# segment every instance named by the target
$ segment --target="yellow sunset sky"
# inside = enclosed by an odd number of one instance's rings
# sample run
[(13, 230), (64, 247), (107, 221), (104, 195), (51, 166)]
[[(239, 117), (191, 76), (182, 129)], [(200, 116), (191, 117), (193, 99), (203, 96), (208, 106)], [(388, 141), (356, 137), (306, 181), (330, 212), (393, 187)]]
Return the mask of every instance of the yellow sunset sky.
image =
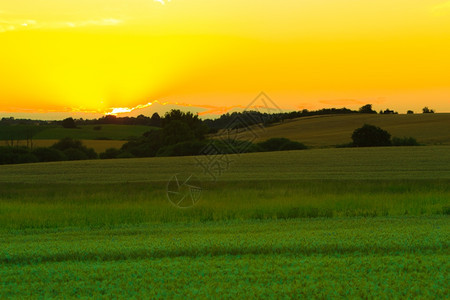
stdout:
[(127, 111), (134, 107), (158, 106), (194, 108), (203, 114), (223, 112), (232, 107), (244, 107), (262, 91), (266, 92), (281, 109), (291, 110), (341, 107), (356, 108), (370, 102), (377, 110), (390, 108), (403, 113), (410, 109), (419, 112), (425, 105), (439, 112), (450, 112), (450, 1), (428, 0), (188, 0), (157, 1), (147, 0), (0, 0), (0, 117), (11, 116), (21, 117), (98, 116), (106, 113)]

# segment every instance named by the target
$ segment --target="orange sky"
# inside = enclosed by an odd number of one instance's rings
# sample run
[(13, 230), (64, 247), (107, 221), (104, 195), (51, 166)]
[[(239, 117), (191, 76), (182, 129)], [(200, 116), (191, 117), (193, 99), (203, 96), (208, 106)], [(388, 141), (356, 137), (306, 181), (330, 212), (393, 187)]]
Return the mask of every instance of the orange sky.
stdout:
[[(245, 0), (174, 0), (170, 1), (134, 0), (1, 0), (0, 8), (0, 116), (56, 118), (69, 115), (90, 117), (112, 112), (128, 111), (133, 107), (146, 108), (144, 112), (161, 111), (180, 103), (188, 109), (203, 112), (223, 112), (226, 107), (245, 107), (263, 90), (282, 108), (289, 110), (341, 107), (357, 108), (371, 102), (377, 110), (389, 108), (404, 112), (409, 108), (419, 112), (425, 104), (439, 112), (450, 112), (450, 1), (428, 0)], [(154, 101), (160, 104), (149, 106)]]

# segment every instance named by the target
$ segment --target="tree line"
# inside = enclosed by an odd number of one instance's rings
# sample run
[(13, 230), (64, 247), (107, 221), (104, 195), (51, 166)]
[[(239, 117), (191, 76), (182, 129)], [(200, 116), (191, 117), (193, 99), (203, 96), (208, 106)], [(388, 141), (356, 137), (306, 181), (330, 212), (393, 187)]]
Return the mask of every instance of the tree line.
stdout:
[[(228, 113), (224, 114), (217, 118), (213, 119), (205, 119), (201, 121), (207, 126), (210, 133), (229, 127), (233, 120), (239, 119), (243, 123), (242, 126), (250, 126), (256, 124), (262, 124), (266, 126), (277, 123), (281, 123), (285, 120), (311, 116), (337, 114), (355, 114), (359, 113), (366, 114), (378, 114), (372, 107), (372, 104), (366, 104), (357, 110), (353, 110), (345, 108), (329, 108), (310, 111), (306, 109), (299, 111), (284, 112), (268, 114), (257, 111), (249, 111)], [(59, 125), (68, 128), (73, 128), (84, 125), (104, 125), (108, 124), (123, 125), (138, 125), (158, 127), (163, 127), (165, 116), (161, 116), (157, 113), (153, 113), (151, 117), (146, 116), (142, 114), (136, 117), (118, 117), (114, 115), (107, 115), (97, 119), (85, 119), (81, 118), (77, 119), (69, 118), (57, 121), (48, 121), (25, 119), (16, 119), (12, 117), (0, 119), (0, 125), (15, 125), (19, 124), (26, 125)], [(388, 108), (378, 112), (381, 114), (399, 114)], [(434, 113), (434, 110), (424, 106), (421, 113)], [(407, 114), (414, 114), (414, 111), (408, 109)]]
[[(153, 128), (146, 132), (142, 136), (131, 139), (119, 149), (111, 148), (98, 155), (94, 150), (83, 145), (81, 141), (66, 138), (61, 140), (50, 147), (33, 148), (17, 146), (8, 146), (0, 147), (0, 164), (12, 164), (71, 160), (104, 159), (146, 157), (177, 156), (189, 156), (196, 155), (244, 153), (274, 151), (303, 150), (308, 148), (304, 144), (284, 138), (274, 138), (261, 142), (256, 143), (239, 139), (237, 134), (234, 139), (227, 135), (215, 136), (215, 138), (208, 138), (209, 128), (198, 116), (191, 113), (178, 110), (171, 110), (161, 120), (161, 128)], [(344, 145), (338, 145), (338, 147), (364, 147), (387, 146), (414, 146), (419, 144), (413, 137), (397, 138), (392, 138), (388, 132), (376, 126), (365, 124), (364, 126), (355, 130), (352, 135), (352, 143)], [(214, 149), (215, 153), (203, 153), (208, 147)], [(238, 133), (240, 128), (231, 127), (227, 129)]]

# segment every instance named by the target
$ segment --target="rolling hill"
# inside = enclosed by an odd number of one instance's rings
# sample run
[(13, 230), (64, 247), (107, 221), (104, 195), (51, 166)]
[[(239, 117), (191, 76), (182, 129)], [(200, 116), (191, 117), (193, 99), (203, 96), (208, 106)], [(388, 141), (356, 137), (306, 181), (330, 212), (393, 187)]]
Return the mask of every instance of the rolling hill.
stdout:
[[(351, 142), (351, 136), (354, 130), (365, 124), (369, 124), (381, 127), (396, 137), (414, 137), (419, 143), (427, 145), (450, 145), (450, 113), (440, 114), (418, 114), (404, 115), (357, 114), (335, 115), (325, 115), (306, 117), (290, 120), (286, 120), (280, 124), (275, 124), (265, 128), (254, 127), (231, 138), (235, 138), (257, 142), (277, 137), (282, 137), (301, 142), (311, 148), (323, 148), (330, 147)], [(68, 129), (53, 125), (35, 126), (18, 125), (14, 126), (0, 126), (0, 143), (6, 144), (10, 138), (20, 139), (19, 144), (27, 145), (26, 136), (31, 127), (33, 134), (33, 146), (50, 146), (58, 140), (67, 137), (82, 140), (85, 145), (92, 147), (98, 152), (102, 152), (109, 148), (120, 148), (131, 136), (139, 136), (155, 127), (126, 125), (101, 125), (101, 130), (94, 130), (94, 125), (81, 126), (77, 129)], [(225, 136), (220, 134), (214, 138), (222, 138)]]
[[(291, 151), (239, 154), (229, 155), (229, 164), (223, 161), (219, 161), (223, 167), (218, 174), (211, 165), (211, 171), (215, 173), (219, 181), (256, 181), (267, 180), (271, 181), (288, 180), (333, 180), (356, 179), (366, 180), (387, 179), (450, 179), (450, 146), (431, 146), (427, 147), (381, 147), (330, 149), (316, 149)], [(88, 183), (92, 184), (130, 182), (165, 182), (177, 173), (193, 173), (209, 182), (212, 178), (199, 163), (214, 157), (196, 156), (198, 157), (162, 157), (104, 160), (74, 161), (15, 165), (2, 165), (0, 171), (0, 183), (64, 183)]]
[(403, 137), (414, 137), (420, 143), (428, 145), (450, 145), (450, 114), (422, 114), (400, 115), (388, 115), (352, 114), (350, 115), (327, 115), (307, 117), (286, 121), (284, 123), (271, 126), (259, 131), (255, 130), (257, 137), (256, 141), (262, 141), (270, 138), (279, 137), (284, 137), (301, 142), (311, 147), (327, 147), (351, 142), (351, 136), (354, 130), (365, 124), (369, 124), (377, 126), (388, 131), (392, 136)]
[(63, 128), (63, 127), (56, 125), (43, 125), (39, 126), (31, 125), (20, 125), (0, 126), (0, 140), (8, 140), (12, 138), (15, 139), (26, 140), (27, 135), (32, 135), (34, 140), (51, 140), (60, 139), (68, 137), (76, 139), (87, 140), (126, 140), (134, 136), (140, 136), (147, 131), (155, 128), (156, 127), (133, 125), (122, 125), (105, 124), (101, 125), (84, 125), (74, 129)]
[(9, 145), (12, 138), (14, 141), (14, 145), (27, 146), (27, 136), (33, 135), (33, 147), (47, 147), (51, 146), (60, 140), (67, 137), (80, 140), (88, 147), (93, 148), (98, 153), (104, 152), (107, 148), (120, 148), (131, 137), (137, 137), (150, 130), (156, 127), (133, 125), (122, 125), (104, 124), (102, 125), (88, 125), (80, 126), (75, 129), (70, 129), (55, 125), (20, 125), (0, 126), (0, 146)]

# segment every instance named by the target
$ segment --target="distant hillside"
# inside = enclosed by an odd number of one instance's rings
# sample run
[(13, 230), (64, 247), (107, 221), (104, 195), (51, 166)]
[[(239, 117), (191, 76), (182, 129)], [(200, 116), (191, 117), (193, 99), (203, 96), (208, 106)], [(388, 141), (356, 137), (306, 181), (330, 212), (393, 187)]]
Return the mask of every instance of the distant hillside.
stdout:
[(261, 141), (276, 137), (284, 137), (301, 142), (311, 147), (324, 147), (347, 143), (351, 142), (351, 136), (354, 130), (360, 127), (366, 123), (380, 127), (386, 130), (394, 136), (400, 137), (411, 136), (417, 139), (419, 143), (430, 145), (450, 145), (450, 114), (422, 114), (400, 115), (360, 114), (351, 114), (347, 115), (329, 115), (306, 117), (291, 120), (287, 120), (281, 124), (277, 124), (267, 128), (263, 131), (259, 130), (254, 130), (258, 137), (255, 141)]
[(41, 125), (37, 126), (33, 125), (14, 125), (0, 126), (0, 140), (6, 140), (15, 139), (26, 140), (28, 135), (32, 135), (34, 140), (56, 140), (68, 137), (76, 139), (89, 140), (126, 140), (134, 136), (134, 137), (139, 136), (155, 127), (136, 125), (117, 125), (108, 124), (104, 125), (82, 125), (75, 129), (69, 129), (56, 125)]

